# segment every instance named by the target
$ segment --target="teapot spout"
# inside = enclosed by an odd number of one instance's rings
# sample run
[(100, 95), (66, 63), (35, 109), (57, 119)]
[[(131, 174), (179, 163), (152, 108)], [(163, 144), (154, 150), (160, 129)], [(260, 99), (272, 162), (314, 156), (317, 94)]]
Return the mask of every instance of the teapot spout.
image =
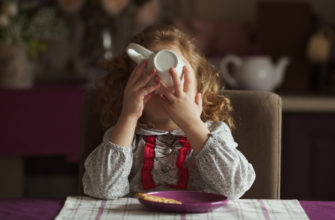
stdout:
[(142, 62), (144, 60), (148, 59), (153, 53), (153, 52), (145, 48), (138, 44), (134, 43), (130, 43), (127, 48), (127, 50), (126, 50), (128, 55), (132, 60), (138, 64)]
[(283, 81), (285, 73), (285, 71), (287, 67), (290, 62), (290, 58), (288, 57), (282, 57), (279, 61), (275, 69), (274, 79), (275, 85), (275, 87), (279, 87)]

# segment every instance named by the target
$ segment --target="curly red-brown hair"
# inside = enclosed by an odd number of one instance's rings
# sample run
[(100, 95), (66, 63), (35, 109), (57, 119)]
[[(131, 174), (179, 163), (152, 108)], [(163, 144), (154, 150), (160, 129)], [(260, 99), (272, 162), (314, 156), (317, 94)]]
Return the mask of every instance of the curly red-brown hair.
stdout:
[[(232, 108), (230, 100), (226, 96), (219, 95), (220, 89), (219, 75), (214, 68), (199, 51), (193, 43), (192, 38), (175, 27), (170, 25), (153, 25), (145, 29), (133, 37), (132, 41), (145, 47), (149, 48), (157, 44), (168, 44), (177, 46), (182, 52), (184, 57), (188, 60), (196, 75), (198, 90), (202, 95), (203, 103), (203, 111), (201, 115), (202, 120), (223, 121), (227, 123), (230, 128), (234, 128), (233, 120), (231, 114)], [(113, 59), (106, 65), (108, 74), (98, 81), (97, 87), (100, 92), (101, 110), (101, 122), (104, 127), (107, 128), (115, 124), (121, 112), (123, 95), (122, 95), (130, 74), (135, 67), (135, 63), (125, 53)]]

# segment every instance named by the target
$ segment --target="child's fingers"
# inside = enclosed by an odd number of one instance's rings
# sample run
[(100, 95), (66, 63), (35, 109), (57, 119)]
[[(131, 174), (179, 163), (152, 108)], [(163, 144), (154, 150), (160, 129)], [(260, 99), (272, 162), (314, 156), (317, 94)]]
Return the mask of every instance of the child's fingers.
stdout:
[(146, 75), (144, 79), (139, 81), (140, 82), (135, 85), (137, 86), (135, 87), (140, 88), (144, 86), (147, 85), (148, 82), (155, 76), (156, 72), (156, 71), (154, 68), (150, 73)]
[(174, 68), (170, 68), (169, 72), (171, 77), (173, 81), (174, 89), (177, 97), (179, 97), (182, 91), (180, 83), (180, 80), (177, 73), (176, 72)]
[(135, 84), (139, 79), (142, 75), (144, 71), (147, 66), (147, 61), (143, 61), (143, 62), (136, 66), (132, 72), (129, 78), (129, 80), (128, 80), (131, 85)]
[(173, 101), (175, 98), (174, 94), (172, 94), (169, 90), (169, 89), (159, 77), (156, 77), (155, 79), (158, 83), (159, 81), (160, 87), (160, 91), (165, 97), (168, 101), (173, 102)]
[(154, 85), (146, 86), (148, 87), (143, 87), (140, 91), (140, 95), (144, 97), (144, 103), (146, 103), (149, 99), (152, 96), (146, 97), (161, 86), (159, 83), (155, 83)]
[(149, 94), (145, 96), (143, 101), (144, 103), (145, 104), (146, 104), (148, 100), (152, 97), (153, 93), (149, 93)]
[(184, 92), (187, 92), (191, 90), (192, 86), (194, 86), (195, 81), (195, 77), (194, 74), (190, 74), (189, 68), (186, 66), (183, 67), (184, 83)]
[(168, 108), (169, 102), (166, 97), (162, 94), (159, 94), (160, 99), (158, 99), (159, 103), (165, 108)]
[(202, 112), (202, 96), (200, 92), (198, 93), (197, 93), (195, 98), (195, 102)]

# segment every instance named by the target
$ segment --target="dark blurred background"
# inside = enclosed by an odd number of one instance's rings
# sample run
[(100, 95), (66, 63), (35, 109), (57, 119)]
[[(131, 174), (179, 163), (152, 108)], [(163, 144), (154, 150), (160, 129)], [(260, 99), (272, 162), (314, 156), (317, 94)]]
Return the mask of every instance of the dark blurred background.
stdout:
[[(268, 57), (275, 67), (284, 56), (289, 57), (290, 63), (282, 69), (283, 81), (271, 90), (283, 97), (282, 198), (335, 200), (335, 172), (327, 172), (335, 167), (335, 163), (332, 157), (335, 153), (335, 45), (334, 30), (335, 20), (335, 0), (226, 0), (73, 0), (0, 0), (0, 10), (0, 174), (2, 178), (0, 185), (0, 197), (60, 197), (77, 194), (77, 179), (80, 142), (80, 112), (84, 91), (94, 87), (95, 78), (105, 75), (104, 65), (111, 59), (123, 53), (133, 35), (149, 25), (157, 23), (173, 24), (193, 36), (196, 44), (221, 73), (220, 61), (227, 56), (232, 54), (243, 59), (247, 57)], [(222, 85), (229, 89), (246, 89), (227, 84), (223, 78)], [(229, 69), (232, 73), (237, 68), (230, 65)]]

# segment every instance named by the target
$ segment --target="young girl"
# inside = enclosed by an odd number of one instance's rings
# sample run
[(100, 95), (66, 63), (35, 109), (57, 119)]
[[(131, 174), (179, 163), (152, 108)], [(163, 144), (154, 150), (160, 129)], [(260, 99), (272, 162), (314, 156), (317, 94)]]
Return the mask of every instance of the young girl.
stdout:
[[(218, 75), (213, 68), (199, 52), (190, 40), (188, 36), (172, 26), (164, 25), (156, 25), (147, 28), (133, 38), (133, 42), (137, 43), (153, 51), (168, 49), (173, 51), (183, 57), (185, 65), (183, 69), (184, 81), (183, 86), (174, 69), (170, 68), (170, 74), (174, 83), (173, 88), (168, 88), (155, 73), (154, 69), (149, 73), (145, 75), (147, 62), (145, 61), (135, 67), (135, 63), (125, 54), (111, 61), (109, 74), (104, 78), (101, 88), (102, 106), (101, 116), (102, 122), (106, 128), (110, 127), (105, 133), (102, 142), (88, 157), (85, 162), (85, 172), (83, 178), (84, 194), (103, 199), (113, 199), (140, 192), (164, 190), (190, 190), (219, 193), (233, 199), (241, 197), (251, 186), (255, 178), (255, 173), (253, 167), (242, 154), (236, 149), (237, 145), (232, 136), (230, 129), (233, 125), (230, 113), (232, 108), (229, 99), (219, 95), (219, 82)], [(156, 83), (149, 83), (152, 79)]]

